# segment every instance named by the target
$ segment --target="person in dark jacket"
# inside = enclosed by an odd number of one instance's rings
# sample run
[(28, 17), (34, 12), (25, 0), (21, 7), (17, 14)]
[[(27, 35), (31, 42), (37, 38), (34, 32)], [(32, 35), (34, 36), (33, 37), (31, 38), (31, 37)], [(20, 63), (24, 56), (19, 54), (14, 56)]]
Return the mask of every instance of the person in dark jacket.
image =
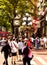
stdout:
[(29, 65), (30, 65), (30, 60), (28, 56), (29, 52), (28, 46), (24, 46), (26, 47), (23, 49), (23, 65), (26, 65), (26, 63)]
[(3, 65), (6, 64), (4, 65), (8, 65), (8, 61), (7, 61), (9, 53), (11, 52), (11, 49), (8, 43), (8, 41), (7, 39), (5, 43), (7, 44), (3, 47), (2, 46), (1, 53), (4, 52), (4, 57), (5, 61), (4, 61)]

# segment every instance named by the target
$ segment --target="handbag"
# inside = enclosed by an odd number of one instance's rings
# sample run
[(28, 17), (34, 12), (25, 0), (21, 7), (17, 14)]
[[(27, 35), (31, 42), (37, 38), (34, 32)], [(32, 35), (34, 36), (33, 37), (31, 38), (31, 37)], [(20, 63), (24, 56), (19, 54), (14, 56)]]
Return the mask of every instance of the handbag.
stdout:
[(28, 58), (31, 60), (32, 60), (34, 56), (32, 54), (32, 57)]

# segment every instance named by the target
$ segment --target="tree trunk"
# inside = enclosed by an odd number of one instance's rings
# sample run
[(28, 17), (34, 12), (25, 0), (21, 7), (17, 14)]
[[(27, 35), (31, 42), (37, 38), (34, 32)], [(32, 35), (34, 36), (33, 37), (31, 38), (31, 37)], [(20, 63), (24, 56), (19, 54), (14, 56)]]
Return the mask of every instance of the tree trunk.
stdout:
[(11, 22), (12, 28), (12, 32), (14, 35), (14, 30), (13, 19), (12, 20), (12, 24)]

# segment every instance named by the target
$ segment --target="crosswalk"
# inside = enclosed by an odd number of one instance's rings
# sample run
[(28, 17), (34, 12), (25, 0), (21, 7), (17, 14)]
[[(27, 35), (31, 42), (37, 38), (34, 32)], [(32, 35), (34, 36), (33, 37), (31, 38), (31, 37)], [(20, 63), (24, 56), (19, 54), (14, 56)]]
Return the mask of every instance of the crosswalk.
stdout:
[[(32, 64), (30, 65), (47, 65), (47, 55), (34, 55), (34, 56), (30, 63)], [(3, 65), (4, 58), (3, 57), (3, 53), (2, 56), (0, 52), (0, 64)], [(17, 60), (16, 65), (23, 65), (23, 62), (21, 61), (18, 62)], [(9, 56), (8, 60), (8, 64), (11, 65), (12, 65), (11, 62), (11, 58)]]

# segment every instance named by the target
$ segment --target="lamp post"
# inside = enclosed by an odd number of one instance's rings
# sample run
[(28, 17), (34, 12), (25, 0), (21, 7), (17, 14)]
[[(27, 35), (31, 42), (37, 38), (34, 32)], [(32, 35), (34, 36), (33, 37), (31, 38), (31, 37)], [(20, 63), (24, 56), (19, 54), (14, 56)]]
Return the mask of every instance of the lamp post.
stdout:
[(28, 13), (25, 13), (24, 17), (23, 15), (23, 21), (22, 25), (26, 25), (25, 37), (29, 38), (28, 37), (28, 26), (33, 24), (32, 23), (31, 17)]

